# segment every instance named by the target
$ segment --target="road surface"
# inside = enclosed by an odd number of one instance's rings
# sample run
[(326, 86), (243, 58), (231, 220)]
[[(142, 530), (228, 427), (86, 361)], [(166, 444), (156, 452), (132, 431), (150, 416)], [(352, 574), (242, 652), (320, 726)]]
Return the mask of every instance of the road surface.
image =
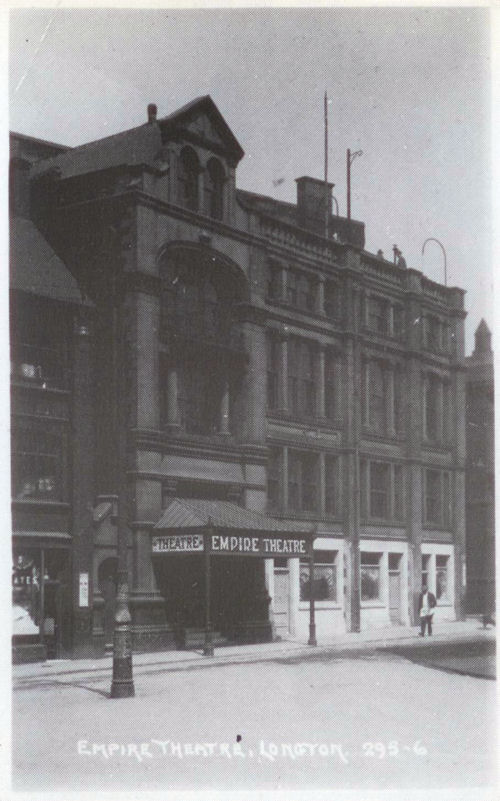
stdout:
[(54, 683), (17, 690), (13, 697), (13, 786), (15, 791), (77, 791), (214, 789), (299, 790), (346, 788), (486, 788), (494, 785), (494, 731), (496, 682), (445, 672), (409, 661), (400, 655), (368, 651), (350, 657), (318, 654), (308, 659), (280, 659), (264, 663), (206, 666), (185, 670), (173, 669), (135, 677), (136, 698), (109, 700), (110, 681), (54, 677)]

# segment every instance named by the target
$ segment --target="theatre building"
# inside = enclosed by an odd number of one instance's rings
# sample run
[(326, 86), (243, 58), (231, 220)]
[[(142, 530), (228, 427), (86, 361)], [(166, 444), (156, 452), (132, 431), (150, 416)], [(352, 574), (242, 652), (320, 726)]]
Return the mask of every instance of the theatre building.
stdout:
[(208, 95), (161, 119), (150, 105), (147, 120), (130, 130), (73, 149), (12, 133), (10, 199), (14, 658), (21, 659), (101, 654), (112, 640), (117, 564), (117, 518), (125, 514), (128, 536), (130, 605), (134, 650), (188, 647), (202, 638), (209, 592), (215, 643), (308, 636), (311, 593), (314, 600), (318, 641), (349, 630), (412, 623), (423, 578), (437, 595), (436, 618), (454, 619), (464, 614), (465, 470), (463, 290), (434, 283), (400, 259), (388, 260), (365, 251), (364, 223), (332, 214), (332, 186), (307, 176), (297, 178), (297, 203), (286, 203), (236, 188), (236, 172), (244, 151)]

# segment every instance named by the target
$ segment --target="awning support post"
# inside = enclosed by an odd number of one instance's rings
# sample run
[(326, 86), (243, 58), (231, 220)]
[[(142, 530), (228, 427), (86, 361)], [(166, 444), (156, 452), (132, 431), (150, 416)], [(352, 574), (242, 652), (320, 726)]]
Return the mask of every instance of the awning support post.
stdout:
[(214, 657), (213, 635), (211, 617), (211, 571), (210, 548), (210, 527), (204, 535), (204, 553), (205, 575), (205, 639), (203, 652), (204, 656)]
[(310, 594), (309, 617), (309, 636), (308, 645), (313, 646), (317, 646), (316, 634), (315, 613), (314, 584), (314, 534), (311, 540), (311, 552), (309, 561), (310, 583)]

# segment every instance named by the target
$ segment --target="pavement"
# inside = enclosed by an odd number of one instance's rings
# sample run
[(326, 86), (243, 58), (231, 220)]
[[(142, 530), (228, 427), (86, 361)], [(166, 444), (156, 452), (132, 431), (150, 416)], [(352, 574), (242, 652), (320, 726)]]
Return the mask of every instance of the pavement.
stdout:
[[(225, 665), (274, 661), (278, 659), (310, 658), (317, 655), (354, 652), (362, 650), (405, 648), (434, 649), (440, 643), (450, 645), (454, 643), (480, 642), (495, 644), (495, 629), (484, 629), (479, 619), (468, 619), (464, 621), (435, 622), (432, 637), (420, 638), (416, 627), (395, 626), (339, 635), (328, 639), (318, 639), (318, 646), (309, 646), (307, 642), (292, 638), (276, 642), (245, 645), (227, 646), (216, 648), (214, 657), (206, 657), (201, 650), (170, 651), (133, 654), (133, 675), (145, 675), (168, 671), (179, 671), (213, 667), (217, 665)], [(99, 681), (110, 674), (112, 667), (112, 656), (107, 656), (99, 659), (57, 660), (12, 666), (13, 690), (53, 683), (65, 677), (88, 681)]]

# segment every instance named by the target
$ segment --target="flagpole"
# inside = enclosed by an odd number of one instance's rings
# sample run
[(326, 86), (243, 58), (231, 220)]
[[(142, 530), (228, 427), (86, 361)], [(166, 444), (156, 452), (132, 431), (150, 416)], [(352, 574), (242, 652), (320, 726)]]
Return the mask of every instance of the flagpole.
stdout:
[(329, 203), (328, 180), (328, 108), (327, 93), (325, 90), (324, 101), (324, 175), (325, 207), (325, 238), (328, 238), (329, 228)]

